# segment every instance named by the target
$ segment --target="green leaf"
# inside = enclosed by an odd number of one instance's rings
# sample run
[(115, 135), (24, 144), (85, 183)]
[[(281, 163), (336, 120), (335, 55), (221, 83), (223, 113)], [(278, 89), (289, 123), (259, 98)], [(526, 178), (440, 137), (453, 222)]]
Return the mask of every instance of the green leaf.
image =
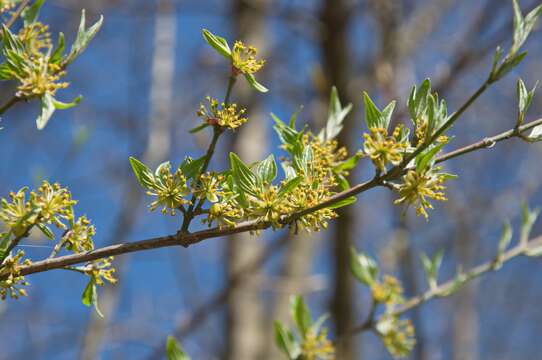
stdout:
[(252, 172), (248, 166), (244, 164), (240, 158), (234, 153), (230, 151), (230, 162), (232, 171), (233, 179), (235, 183), (242, 192), (245, 192), (254, 196), (257, 196), (256, 192), (257, 184), (256, 176)]
[(39, 12), (41, 8), (45, 1), (46, 0), (37, 0), (30, 6), (26, 7), (23, 11), (21, 15), (23, 19), (24, 26), (27, 26), (35, 22), (39, 16)]
[(287, 194), (291, 192), (294, 189), (303, 181), (303, 177), (299, 176), (295, 176), (297, 177), (292, 178), (284, 183), (281, 187), (278, 193), (278, 197), (282, 197)]
[(445, 252), (441, 249), (430, 259), (423, 253), (420, 254), (420, 258), (425, 272), (430, 289), (436, 288), (438, 279), (438, 272), (442, 263), (443, 257)]
[(518, 117), (517, 121), (516, 126), (519, 126), (523, 124), (525, 115), (532, 102), (538, 83), (538, 80), (531, 91), (527, 90), (527, 89), (522, 79), (518, 79), (517, 85), (518, 107)]
[(226, 58), (231, 60), (231, 51), (227, 42), (225, 39), (219, 36), (215, 35), (208, 30), (203, 28), (202, 34), (206, 42), (212, 47), (220, 54)]
[(203, 123), (189, 130), (189, 133), (196, 133), (210, 126), (211, 125), (207, 123)]
[(431, 86), (430, 79), (425, 79), (422, 83), (418, 89), (414, 86), (411, 91), (407, 104), (411, 118), (415, 124), (425, 114), (427, 110), (427, 106), (428, 96), (431, 92)]
[(48, 226), (42, 223), (38, 223), (36, 224), (38, 228), (45, 236), (51, 240), (54, 240), (55, 238), (54, 234), (53, 233)]
[(57, 64), (61, 62), (64, 50), (65, 50), (65, 38), (64, 34), (60, 31), (58, 39), (58, 43), (55, 49), (52, 53), (50, 59), (49, 58), (50, 63)]
[(342, 106), (338, 94), (337, 90), (335, 86), (333, 86), (331, 91), (329, 104), (328, 115), (327, 123), (325, 128), (321, 130), (318, 136), (319, 139), (324, 142), (334, 139), (343, 129), (343, 124), (344, 120), (351, 110), (352, 108), (352, 104), (348, 104), (344, 109)]
[(56, 110), (63, 110), (68, 109), (74, 107), (79, 104), (82, 99), (82, 96), (77, 96), (73, 101), (69, 103), (65, 103), (57, 100), (54, 98), (52, 98), (53, 104)]
[(88, 283), (83, 292), (82, 297), (82, 303), (88, 307), (92, 305), (94, 305), (95, 310), (98, 315), (103, 318), (104, 317), (99, 308), (98, 303), (98, 298), (96, 286), (95, 281), (92, 277)]
[(140, 185), (145, 188), (150, 189), (155, 188), (155, 183), (154, 176), (149, 168), (137, 159), (133, 157), (128, 157), (133, 170), (135, 176)]
[(70, 52), (64, 60), (64, 64), (67, 65), (74, 61), (87, 47), (90, 42), (96, 35), (100, 29), (103, 23), (103, 16), (100, 16), (99, 20), (93, 25), (90, 28), (86, 29), (86, 15), (85, 10), (82, 10), (81, 18), (79, 27), (76, 39), (72, 45)]
[(275, 320), (274, 325), (275, 341), (278, 348), (283, 351), (289, 360), (296, 360), (300, 354), (300, 350), (299, 346), (296, 342), (294, 337), (290, 330), (286, 329), (280, 322), (276, 321)]
[(542, 125), (537, 125), (539, 126), (534, 127), (528, 137), (530, 140), (530, 141), (534, 142), (541, 141), (542, 139)]
[(277, 174), (277, 168), (274, 156), (271, 154), (264, 160), (258, 163), (255, 168), (255, 173), (260, 184), (262, 185), (265, 183), (269, 185), (273, 183), (271, 182), (276, 178)]
[(37, 130), (41, 130), (45, 127), (55, 111), (56, 107), (55, 106), (55, 101), (53, 97), (50, 93), (46, 93), (41, 96), (41, 110), (40, 114), (36, 120)]
[(168, 336), (166, 344), (166, 351), (167, 359), (170, 360), (190, 360), (190, 357), (186, 354), (173, 336)]
[(257, 81), (254, 76), (253, 74), (247, 74), (249, 73), (245, 74), (244, 74), (246, 79), (251, 86), (251, 87), (260, 92), (264, 93), (268, 92), (268, 89)]
[(416, 172), (420, 173), (424, 171), (424, 170), (432, 165), (435, 156), (448, 142), (442, 142), (435, 146), (427, 149), (418, 155), (415, 160), (416, 168)]
[(365, 119), (368, 129), (375, 128), (379, 128), (382, 121), (382, 114), (376, 106), (369, 96), (367, 92), (363, 92), (364, 103), (365, 107)]
[(350, 205), (356, 202), (357, 200), (358, 199), (354, 196), (352, 196), (334, 203), (326, 208), (332, 209), (336, 209)]
[(498, 254), (501, 256), (508, 247), (511, 242), (513, 233), (512, 228), (510, 222), (505, 222), (503, 226), (503, 229), (501, 237), (498, 244)]
[(303, 339), (304, 339), (307, 331), (310, 327), (312, 322), (311, 316), (309, 310), (301, 296), (292, 296), (290, 299), (290, 314), (296, 325)]
[(356, 153), (356, 154), (352, 156), (346, 160), (340, 163), (333, 168), (334, 173), (340, 173), (344, 171), (348, 171), (354, 169), (359, 161), (363, 156), (363, 154), (361, 153)]
[(182, 172), (184, 176), (188, 179), (192, 179), (199, 175), (204, 164), (206, 159), (206, 155), (194, 160), (189, 157), (186, 157), (180, 165), (181, 172)]
[(374, 260), (363, 252), (358, 253), (354, 247), (352, 247), (350, 253), (350, 267), (351, 271), (356, 278), (362, 283), (370, 287), (376, 280), (379, 271), (378, 266)]
[(526, 203), (522, 203), (522, 215), (521, 219), (520, 238), (520, 243), (524, 244), (528, 242), (529, 238), (532, 228), (538, 217), (541, 209), (537, 208), (531, 211)]

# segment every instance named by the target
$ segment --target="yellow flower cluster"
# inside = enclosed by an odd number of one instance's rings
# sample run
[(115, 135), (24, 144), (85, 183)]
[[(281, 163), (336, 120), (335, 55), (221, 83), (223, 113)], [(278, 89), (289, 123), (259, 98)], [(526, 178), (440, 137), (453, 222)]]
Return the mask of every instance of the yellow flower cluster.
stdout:
[(28, 231), (30, 226), (36, 221), (37, 213), (33, 211), (31, 203), (26, 200), (26, 193), (29, 189), (25, 187), (18, 191), (17, 193), (11, 192), (9, 194), (10, 201), (4, 198), (1, 201), (0, 220), (4, 221), (4, 225), (17, 237), (22, 236)]
[(94, 244), (92, 238), (96, 233), (95, 228), (86, 217), (87, 216), (82, 216), (73, 224), (72, 228), (68, 230), (65, 234), (62, 239), (65, 243), (68, 250), (78, 253), (93, 250), (94, 248)]
[(18, 34), (18, 38), (24, 45), (28, 53), (34, 56), (38, 56), (39, 57), (42, 53), (42, 51), (47, 52), (52, 48), (52, 44), (51, 35), (49, 31), (49, 26), (44, 24), (40, 22), (35, 22), (22, 27)]
[(328, 359), (333, 359), (334, 357), (335, 350), (332, 343), (327, 338), (327, 331), (325, 328), (318, 333), (315, 332), (314, 329), (310, 328), (305, 335), (305, 336), (301, 345), (301, 351), (302, 355), (301, 358), (305, 360)]
[(439, 174), (440, 167), (436, 167), (436, 168), (419, 173), (414, 170), (410, 170), (403, 178), (403, 183), (397, 186), (400, 198), (395, 201), (395, 204), (400, 204), (404, 203), (408, 205), (414, 205), (418, 216), (422, 215), (428, 220), (427, 208), (432, 209), (433, 207), (429, 201), (431, 199), (438, 201), (446, 201), (447, 199), (443, 191), (446, 187), (442, 184), (447, 180), (447, 174)]
[(169, 208), (169, 212), (173, 217), (176, 213), (176, 209), (185, 204), (190, 204), (190, 200), (183, 198), (190, 193), (187, 184), (187, 180), (180, 169), (178, 169), (173, 173), (171, 173), (171, 166), (168, 162), (166, 165), (160, 167), (154, 181), (152, 189), (147, 191), (147, 195), (156, 196), (158, 199), (152, 202), (149, 207), (151, 211), (155, 210), (157, 207), (162, 206), (162, 213), (167, 214)]
[(232, 66), (239, 72), (246, 74), (252, 74), (260, 70), (265, 64), (265, 60), (257, 60), (256, 57), (257, 53), (257, 49), (252, 46), (248, 46), (244, 45), (241, 41), (236, 41), (234, 44), (233, 49), (231, 54), (232, 58)]
[(113, 257), (109, 257), (95, 261), (86, 266), (86, 267), (83, 271), (90, 277), (94, 279), (96, 285), (104, 285), (104, 280), (112, 284), (117, 282), (113, 275), (115, 270), (112, 266)]
[(219, 197), (223, 196), (224, 194), (220, 187), (221, 184), (224, 180), (224, 176), (219, 174), (213, 173), (207, 173), (199, 175), (199, 181), (197, 182), (194, 181), (192, 187), (192, 191), (198, 199), (207, 199), (210, 203), (215, 203), (219, 201)]
[(390, 137), (386, 128), (370, 128), (370, 134), (366, 133), (364, 135), (364, 153), (369, 156), (376, 167), (383, 173), (386, 169), (386, 165), (389, 163), (396, 165), (400, 164), (403, 159), (404, 154), (409, 145), (407, 141), (403, 141), (399, 138), (402, 132), (402, 126), (397, 126)]
[(392, 356), (396, 358), (402, 358), (407, 356), (410, 354), (416, 343), (414, 327), (409, 319), (401, 319), (397, 316), (389, 315), (384, 315), (384, 317), (380, 320), (376, 326), (379, 334), (385, 346)]
[(77, 202), (71, 198), (71, 194), (66, 188), (62, 188), (58, 183), (51, 184), (45, 180), (36, 192), (31, 192), (30, 197), (30, 203), (35, 205), (35, 207), (39, 209), (40, 219), (43, 223), (53, 224), (59, 228), (66, 229), (67, 227), (61, 220), (73, 220), (73, 212), (72, 208)]
[[(17, 299), (28, 294), (25, 289), (19, 288), (22, 286), (26, 286), (29, 284), (25, 280), (24, 276), (19, 275), (19, 269), (24, 252), (19, 250), (15, 256), (10, 255), (6, 257), (0, 266), (0, 275), (7, 275), (6, 280), (0, 280), (0, 299), (5, 300), (9, 294), (12, 299)], [(30, 265), (31, 263), (30, 259), (25, 259), (22, 264), (25, 265)]]
[(236, 222), (242, 219), (244, 212), (242, 208), (237, 204), (232, 201), (225, 201), (218, 203), (214, 203), (210, 208), (207, 218), (202, 221), (208, 223), (210, 227), (215, 220), (217, 223), (218, 227), (231, 227), (235, 226)]
[(69, 86), (69, 83), (65, 82), (60, 82), (60, 80), (66, 73), (56, 64), (49, 63), (49, 59), (44, 56), (32, 58), (25, 54), (20, 68), (18, 72), (13, 72), (13, 76), (19, 80), (20, 84), (17, 88), (16, 97), (27, 97), (40, 96), (47, 93), (54, 95), (57, 90), (65, 88)]
[[(428, 134), (428, 122), (427, 118), (422, 118), (415, 121), (415, 129), (414, 134), (415, 132), (414, 146), (418, 146), (424, 143), (426, 139), (434, 134), (435, 130), (433, 130), (431, 134)], [(437, 142), (444, 143), (448, 142), (449, 138), (444, 135), (438, 136)]]
[(389, 307), (392, 307), (403, 302), (403, 290), (401, 285), (397, 278), (389, 275), (384, 275), (382, 282), (376, 281), (371, 285), (371, 289), (373, 298), (377, 303), (387, 304), (385, 305)]
[(2, 14), (14, 8), (17, 2), (14, 0), (1, 0), (0, 3), (0, 14)]
[(247, 118), (243, 116), (247, 110), (243, 108), (238, 110), (237, 104), (227, 104), (223, 103), (219, 104), (218, 100), (209, 96), (205, 98), (209, 104), (209, 109), (204, 104), (200, 104), (200, 107), (196, 114), (210, 125), (215, 125), (226, 128), (235, 129), (239, 127), (247, 121)]

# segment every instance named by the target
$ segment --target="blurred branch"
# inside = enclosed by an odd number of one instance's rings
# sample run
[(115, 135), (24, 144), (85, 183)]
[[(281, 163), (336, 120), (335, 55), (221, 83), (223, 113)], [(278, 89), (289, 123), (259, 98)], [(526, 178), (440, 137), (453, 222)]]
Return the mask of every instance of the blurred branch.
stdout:
[[(519, 256), (531, 256), (530, 253), (539, 251), (542, 247), (542, 236), (539, 236), (525, 242), (520, 242), (512, 248), (504, 252), (496, 258), (492, 260), (472, 268), (465, 272), (461, 272), (457, 275), (461, 280), (458, 284), (458, 278), (454, 278), (423, 293), (407, 300), (401, 305), (391, 312), (386, 314), (390, 316), (398, 316), (414, 308), (423, 304), (436, 297), (443, 297), (447, 296), (461, 286), (470, 281), (484, 274), (498, 269), (505, 263)], [(369, 330), (373, 330), (376, 319), (372, 311), (364, 322), (352, 329), (349, 335), (354, 335)]]

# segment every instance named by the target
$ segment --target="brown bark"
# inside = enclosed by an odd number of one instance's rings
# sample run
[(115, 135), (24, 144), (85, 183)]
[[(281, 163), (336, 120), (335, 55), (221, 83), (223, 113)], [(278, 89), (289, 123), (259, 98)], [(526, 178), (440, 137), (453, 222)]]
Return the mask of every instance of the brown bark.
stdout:
[[(335, 85), (344, 103), (350, 103), (348, 93), (348, 81), (350, 68), (347, 39), (350, 20), (350, 14), (347, 0), (324, 0), (319, 17), (322, 22), (321, 47), (324, 72), (327, 78), (327, 89)], [(348, 332), (354, 324), (354, 308), (353, 283), (348, 267), (349, 249), (353, 242), (353, 221), (359, 224), (361, 214), (354, 215), (352, 207), (341, 208), (334, 228), (335, 234), (332, 242), (333, 250), (334, 273), (331, 306), (332, 320), (334, 324), (337, 337), (340, 337)], [(340, 343), (342, 344), (337, 349), (337, 358), (348, 360), (357, 358), (356, 353), (355, 339), (350, 338)], [(338, 139), (341, 145), (348, 147), (352, 142), (350, 137), (353, 127), (353, 123), (350, 118), (345, 120), (345, 126)]]

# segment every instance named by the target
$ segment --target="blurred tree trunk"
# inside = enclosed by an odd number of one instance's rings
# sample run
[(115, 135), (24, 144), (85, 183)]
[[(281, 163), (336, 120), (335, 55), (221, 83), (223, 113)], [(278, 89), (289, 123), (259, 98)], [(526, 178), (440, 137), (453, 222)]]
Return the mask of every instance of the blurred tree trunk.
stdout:
[[(266, 343), (270, 340), (266, 337), (265, 324), (265, 317), (258, 284), (255, 280), (260, 272), (253, 272), (244, 276), (236, 287), (229, 294), (227, 310), (227, 327), (226, 331), (227, 341), (227, 358), (232, 360), (243, 359), (249, 360), (262, 358), (266, 350)], [(247, 108), (247, 112), (249, 120), (234, 137), (232, 148), (245, 162), (249, 163), (260, 160), (265, 156), (268, 146), (265, 116), (259, 108), (258, 103), (254, 95), (254, 90), (248, 88), (244, 79), (240, 77), (233, 94), (234, 101)], [(266, 52), (265, 17), (268, 5), (266, 1), (234, 0), (232, 10), (234, 21), (234, 37), (257, 47), (263, 58)], [(261, 251), (263, 242), (247, 233), (246, 233), (233, 236), (228, 240), (226, 252), (227, 272), (229, 278), (253, 260)]]
[[(320, 44), (328, 90), (334, 84), (337, 88), (342, 102), (347, 103), (351, 102), (348, 95), (348, 83), (350, 68), (348, 42), (348, 27), (350, 23), (350, 13), (348, 6), (351, 2), (347, 0), (324, 0), (319, 16), (322, 22), (322, 32), (320, 36)], [(348, 332), (354, 325), (355, 318), (354, 305), (353, 282), (349, 270), (348, 260), (350, 247), (353, 243), (353, 220), (357, 225), (361, 221), (359, 211), (355, 215), (352, 207), (344, 207), (338, 211), (339, 215), (334, 227), (335, 231), (335, 238), (331, 241), (333, 248), (334, 277), (331, 304), (332, 320), (335, 326), (336, 336), (340, 337)], [(355, 343), (355, 337), (348, 336), (337, 350), (337, 358), (343, 360), (358, 359)], [(353, 124), (351, 117), (345, 121), (345, 126), (338, 139), (341, 145), (351, 148), (352, 143), (351, 139)]]
[[(154, 48), (152, 64), (148, 142), (142, 156), (144, 162), (152, 167), (169, 155), (170, 149), (172, 82), (175, 66), (176, 18), (172, 0), (158, 0), (154, 34)], [(105, 318), (101, 318), (93, 311), (84, 337), (79, 358), (85, 360), (91, 360), (99, 358), (100, 350), (104, 340), (104, 336), (108, 329), (109, 322), (113, 318), (121, 292), (121, 285), (105, 286), (103, 291), (100, 295), (100, 306)], [(120, 242), (128, 235), (137, 223), (137, 215), (143, 192), (132, 178), (126, 183), (120, 211), (109, 243)], [(120, 279), (127, 270), (129, 257), (122, 256), (115, 259), (116, 277)]]
[[(470, 283), (465, 285), (458, 296), (454, 297), (453, 305), (455, 316), (453, 316), (452, 325), (453, 336), (452, 343), (453, 355), (452, 360), (476, 360), (478, 357), (478, 345), (479, 339), (478, 316), (475, 304), (476, 283)], [(454, 243), (454, 250), (458, 264), (462, 264), (467, 267), (472, 266), (476, 247), (476, 240), (472, 235), (477, 227), (468, 219), (464, 215), (470, 213), (468, 209), (462, 207), (454, 210), (458, 222), (458, 230)], [(473, 211), (474, 206), (473, 202), (469, 202), (469, 210)], [(478, 204), (478, 208), (484, 206)]]

